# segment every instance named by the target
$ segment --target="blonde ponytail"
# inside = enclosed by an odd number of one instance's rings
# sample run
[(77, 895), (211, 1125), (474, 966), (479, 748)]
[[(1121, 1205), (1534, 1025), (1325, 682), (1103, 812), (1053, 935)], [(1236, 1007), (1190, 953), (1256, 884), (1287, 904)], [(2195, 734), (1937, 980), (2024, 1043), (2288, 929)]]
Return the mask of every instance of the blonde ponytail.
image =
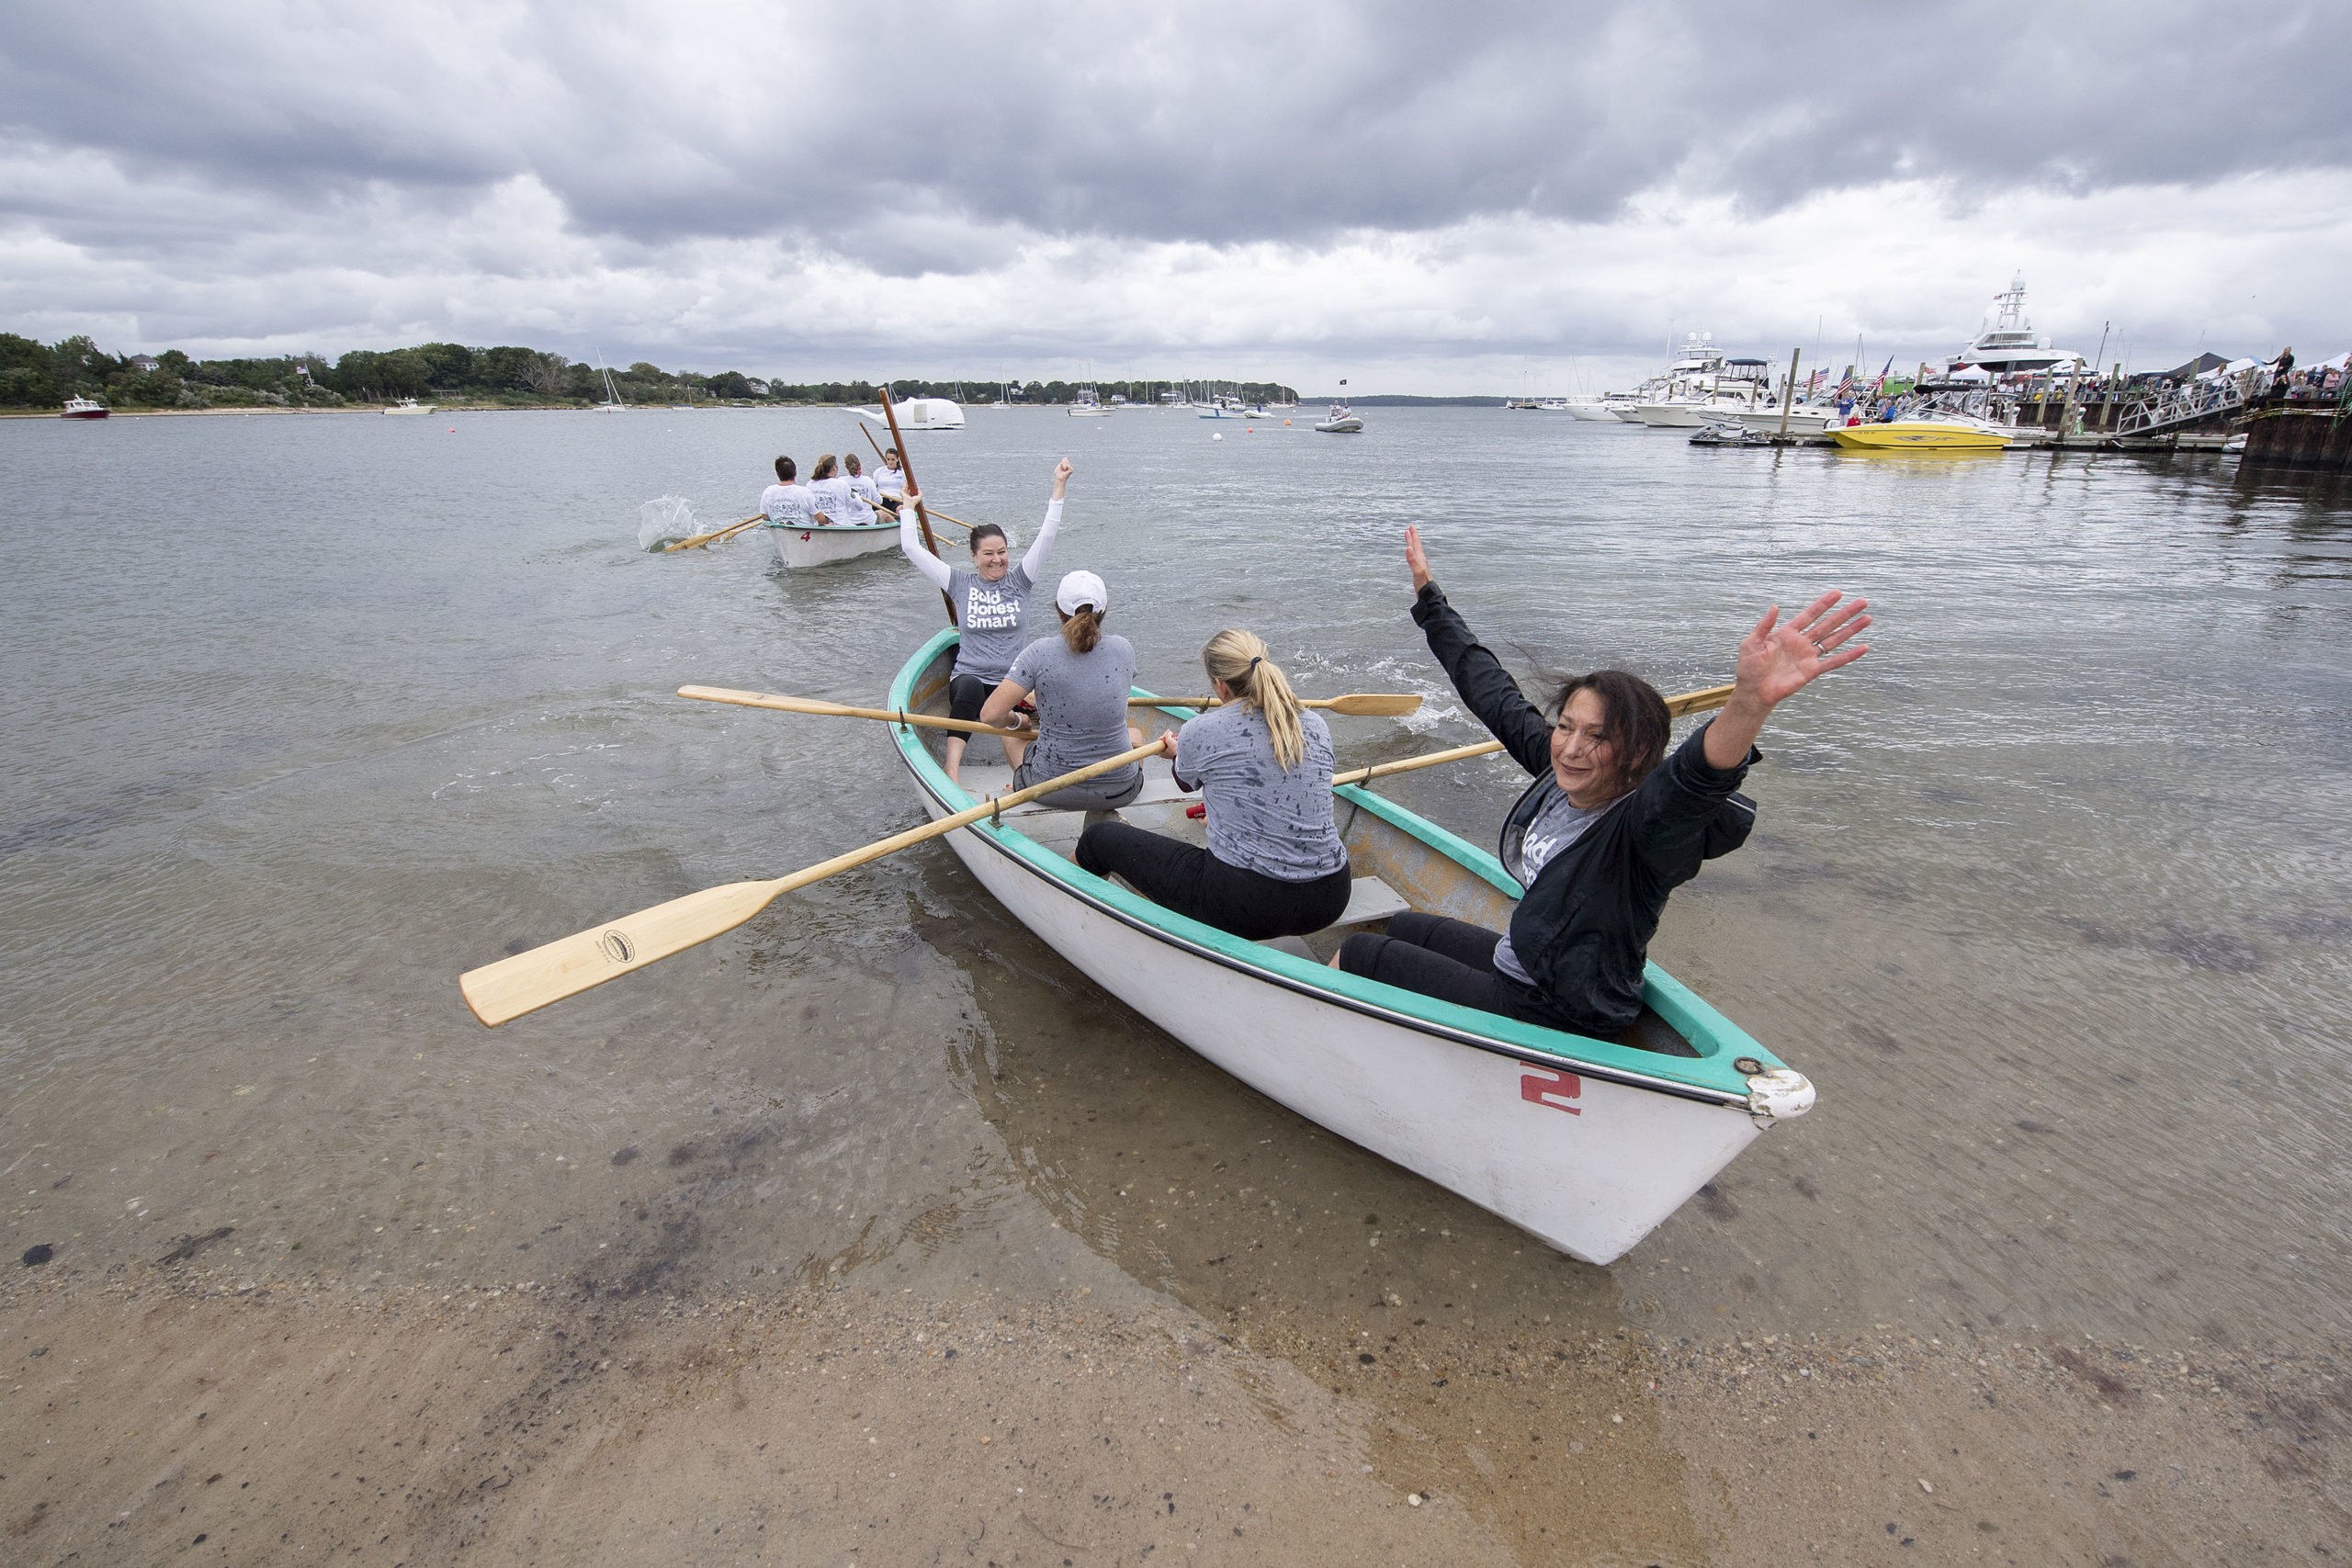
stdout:
[(1299, 705), (1282, 670), (1271, 660), (1266, 645), (1253, 633), (1242, 628), (1229, 628), (1216, 635), (1202, 650), (1204, 669), (1212, 682), (1223, 682), (1238, 699), (1257, 707), (1265, 718), (1277, 764), (1286, 773), (1298, 766), (1306, 751)]

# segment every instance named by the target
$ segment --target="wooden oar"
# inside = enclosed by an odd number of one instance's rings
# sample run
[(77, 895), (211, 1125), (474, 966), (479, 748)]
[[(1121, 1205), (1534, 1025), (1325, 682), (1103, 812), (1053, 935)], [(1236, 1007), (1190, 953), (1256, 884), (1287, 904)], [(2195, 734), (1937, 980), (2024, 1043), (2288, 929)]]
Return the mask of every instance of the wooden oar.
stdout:
[(691, 547), (706, 547), (708, 543), (729, 537), (740, 531), (765, 520), (763, 513), (755, 515), (726, 527), (686, 538), (664, 547), (662, 553), (669, 553)]
[[(1401, 716), (1416, 713), (1423, 701), (1419, 695), (1408, 694), (1353, 694), (1328, 699), (1298, 699), (1302, 707), (1328, 709), (1344, 715), (1361, 716)], [(1225, 698), (1193, 698), (1133, 697), (1128, 705), (1138, 707), (1213, 707), (1225, 705)]]
[[(920, 488), (911, 468), (910, 457), (895, 416), (895, 406), (887, 384), (879, 388), (881, 402), (894, 439), (894, 446), (899, 453), (907, 489), (915, 491), (915, 508), (920, 529), (927, 549), (937, 558), (939, 552), (930, 526), (925, 507), (920, 498)], [(947, 590), (941, 589), (950, 626), (958, 625), (955, 604)]]
[(855, 717), (1029, 741), (1036, 739), (1035, 730), (1002, 728), (978, 722), (958, 720), (904, 711), (858, 707), (811, 699), (688, 684), (678, 689), (678, 695), (686, 698), (818, 716)]
[[(1502, 750), (1502, 742), (1492, 740), (1371, 766), (1333, 776), (1333, 785), (1363, 784), (1376, 775), (1382, 777)], [(1674, 717), (1724, 707), (1731, 698), (1735, 686), (1728, 683), (1665, 699), (1669, 716)]]
[(463, 974), (459, 985), (468, 1006), (485, 1025), (493, 1026), (631, 972), (740, 926), (785, 894), (1055, 792), (1146, 759), (1160, 750), (1158, 740), (918, 828), (887, 838), (777, 879), (738, 882), (690, 894)]

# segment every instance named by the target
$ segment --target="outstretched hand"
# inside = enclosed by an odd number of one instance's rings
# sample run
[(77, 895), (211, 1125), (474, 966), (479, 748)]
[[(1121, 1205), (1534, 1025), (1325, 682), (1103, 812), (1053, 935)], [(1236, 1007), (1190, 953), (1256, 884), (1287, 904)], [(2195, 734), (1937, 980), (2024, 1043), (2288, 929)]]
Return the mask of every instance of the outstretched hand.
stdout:
[(1069, 459), (1066, 457), (1059, 461), (1054, 474), (1053, 500), (1060, 500), (1064, 498), (1069, 478), (1073, 470)]
[(1706, 727), (1702, 745), (1707, 764), (1724, 771), (1743, 764), (1772, 707), (1819, 676), (1857, 661), (1869, 651), (1868, 645), (1844, 646), (1871, 624), (1865, 599), (1844, 602), (1841, 592), (1831, 590), (1783, 624), (1777, 605), (1769, 608), (1738, 646), (1734, 694), (1722, 714)]
[(1430, 582), (1431, 577), (1428, 562), (1416, 526), (1408, 525), (1406, 531), (1406, 558), (1417, 592)]
[(1736, 665), (1736, 692), (1769, 709), (1824, 674), (1855, 662), (1869, 651), (1868, 645), (1844, 646), (1872, 624), (1865, 599), (1844, 601), (1840, 591), (1829, 591), (1785, 622), (1779, 621), (1779, 606), (1770, 606), (1739, 645)]

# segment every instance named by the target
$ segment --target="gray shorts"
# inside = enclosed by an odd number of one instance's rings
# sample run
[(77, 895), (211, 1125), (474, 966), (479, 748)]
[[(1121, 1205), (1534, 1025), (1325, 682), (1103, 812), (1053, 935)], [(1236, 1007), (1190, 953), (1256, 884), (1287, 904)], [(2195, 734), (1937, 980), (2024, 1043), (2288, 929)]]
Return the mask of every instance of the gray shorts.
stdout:
[[(1142, 792), (1146, 777), (1139, 762), (1041, 796), (1034, 804), (1056, 809), (1075, 810), (1110, 810), (1132, 803)], [(1014, 772), (1011, 784), (1013, 791), (1028, 788), (1054, 775), (1035, 773), (1031, 766), (1032, 750)]]

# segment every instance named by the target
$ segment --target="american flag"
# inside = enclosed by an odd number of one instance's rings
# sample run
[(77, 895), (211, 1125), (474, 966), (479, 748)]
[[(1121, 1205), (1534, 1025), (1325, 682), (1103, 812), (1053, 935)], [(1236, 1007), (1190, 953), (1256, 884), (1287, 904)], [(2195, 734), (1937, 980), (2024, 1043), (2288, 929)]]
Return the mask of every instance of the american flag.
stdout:
[(1856, 385), (1852, 368), (1849, 365), (1836, 388), (1835, 400), (1844, 402), (1852, 397)]
[(1886, 380), (1891, 370), (1892, 359), (1891, 355), (1880, 376), (1873, 384), (1872, 392), (1874, 396), (1878, 395), (1883, 389)]

